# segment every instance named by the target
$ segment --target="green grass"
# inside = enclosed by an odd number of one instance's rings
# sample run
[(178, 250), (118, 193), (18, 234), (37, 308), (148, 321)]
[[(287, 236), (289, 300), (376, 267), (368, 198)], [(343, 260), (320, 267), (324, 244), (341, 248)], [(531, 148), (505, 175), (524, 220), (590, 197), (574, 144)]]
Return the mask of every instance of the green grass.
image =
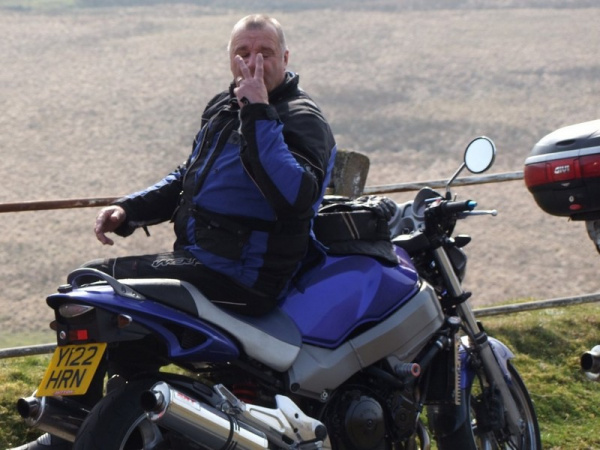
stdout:
[[(488, 333), (506, 343), (516, 354), (515, 364), (523, 377), (535, 403), (541, 430), (543, 445), (546, 450), (600, 449), (600, 384), (589, 381), (581, 371), (579, 365), (580, 354), (600, 343), (600, 305), (589, 304), (562, 308), (519, 313), (482, 319)], [(34, 438), (38, 433), (27, 429), (15, 410), (15, 402), (19, 397), (31, 395), (42, 376), (50, 356), (38, 356), (0, 360), (0, 384), (3, 388), (0, 394), (0, 448), (10, 447)]]
[(589, 381), (581, 371), (579, 359), (582, 353), (600, 343), (600, 305), (581, 305), (564, 308), (550, 309), (482, 319), (489, 334), (505, 342), (516, 354), (515, 364), (523, 377), (535, 403), (545, 449), (600, 449), (600, 384)]
[(42, 344), (55, 343), (55, 332), (49, 329), (42, 331), (39, 330), (22, 333), (18, 335), (7, 333), (0, 334), (0, 349), (18, 347), (33, 346)]
[(49, 355), (0, 360), (0, 384), (2, 388), (0, 395), (0, 449), (10, 448), (31, 440), (40, 435), (39, 431), (34, 430), (27, 427), (16, 411), (15, 405), (18, 398), (31, 395), (39, 382), (50, 359)]

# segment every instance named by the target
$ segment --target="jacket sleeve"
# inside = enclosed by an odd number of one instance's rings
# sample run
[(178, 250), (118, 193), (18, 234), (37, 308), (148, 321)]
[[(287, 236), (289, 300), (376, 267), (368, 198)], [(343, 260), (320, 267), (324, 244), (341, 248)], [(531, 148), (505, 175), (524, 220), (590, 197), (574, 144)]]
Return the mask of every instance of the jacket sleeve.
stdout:
[(113, 203), (122, 207), (126, 213), (126, 221), (114, 232), (121, 236), (127, 236), (133, 233), (136, 228), (152, 225), (171, 219), (177, 206), (186, 165), (182, 165), (162, 180), (154, 185), (146, 189), (124, 197)]
[(126, 215), (126, 222), (114, 232), (121, 236), (127, 236), (133, 233), (136, 228), (160, 223), (172, 219), (179, 203), (181, 193), (183, 189), (183, 180), (189, 166), (199, 151), (198, 145), (202, 139), (204, 127), (208, 120), (211, 108), (228, 97), (225, 92), (214, 97), (207, 105), (202, 116), (202, 125), (192, 144), (192, 152), (187, 161), (156, 184), (146, 189), (121, 198), (114, 203), (124, 208)]
[(245, 169), (274, 209), (279, 219), (303, 217), (312, 217), (316, 203), (321, 199), (335, 153), (335, 142), (329, 126), (318, 108), (309, 99), (301, 98), (286, 104), (286, 110), (279, 114), (273, 105), (259, 104), (246, 105), (241, 112), (241, 130), (245, 143), (241, 150), (241, 158)]

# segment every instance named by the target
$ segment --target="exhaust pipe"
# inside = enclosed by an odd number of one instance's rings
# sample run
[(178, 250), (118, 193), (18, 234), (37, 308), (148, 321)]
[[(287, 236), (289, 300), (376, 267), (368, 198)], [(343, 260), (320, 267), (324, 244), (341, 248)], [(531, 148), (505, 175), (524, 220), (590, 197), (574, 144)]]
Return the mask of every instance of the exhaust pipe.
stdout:
[(26, 398), (22, 398), (17, 401), (17, 410), (28, 426), (39, 429), (61, 438), (70, 442), (74, 442), (77, 432), (89, 412), (75, 402), (67, 400), (61, 397), (39, 397), (31, 396)]
[(143, 393), (141, 397), (141, 406), (147, 413), (149, 420), (183, 435), (193, 441), (209, 448), (234, 448), (241, 450), (251, 450), (268, 449), (269, 443), (264, 433), (238, 420), (234, 417), (196, 400), (174, 389), (165, 382), (158, 382), (150, 390)]
[(594, 381), (600, 381), (600, 345), (597, 345), (589, 351), (584, 353), (581, 357), (580, 361), (582, 369), (585, 371), (585, 375), (590, 379)]

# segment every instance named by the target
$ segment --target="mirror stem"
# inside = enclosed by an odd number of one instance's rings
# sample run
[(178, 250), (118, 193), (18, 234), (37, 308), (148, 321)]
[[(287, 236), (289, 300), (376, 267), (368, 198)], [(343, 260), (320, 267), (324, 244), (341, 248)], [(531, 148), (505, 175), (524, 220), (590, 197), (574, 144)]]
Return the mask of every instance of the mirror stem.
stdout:
[(449, 180), (446, 185), (446, 195), (448, 198), (448, 194), (450, 193), (450, 186), (452, 183), (458, 176), (465, 167), (467, 165), (463, 162), (456, 172), (453, 175)]

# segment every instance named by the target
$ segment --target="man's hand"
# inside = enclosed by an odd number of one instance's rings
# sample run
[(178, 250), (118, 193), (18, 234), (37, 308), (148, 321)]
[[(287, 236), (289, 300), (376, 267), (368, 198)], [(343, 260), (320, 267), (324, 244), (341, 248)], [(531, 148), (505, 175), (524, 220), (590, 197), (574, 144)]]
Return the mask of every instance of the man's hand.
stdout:
[(125, 221), (126, 217), (125, 211), (122, 207), (113, 205), (101, 209), (97, 216), (94, 229), (97, 238), (103, 245), (113, 245), (114, 241), (106, 236), (106, 232), (113, 232)]
[(268, 92), (264, 80), (264, 61), (263, 56), (260, 52), (256, 57), (254, 74), (252, 76), (250, 69), (239, 55), (236, 55), (235, 59), (238, 64), (242, 76), (236, 79), (236, 83), (237, 87), (233, 90), (238, 100), (240, 107), (242, 107), (249, 103), (269, 103)]

